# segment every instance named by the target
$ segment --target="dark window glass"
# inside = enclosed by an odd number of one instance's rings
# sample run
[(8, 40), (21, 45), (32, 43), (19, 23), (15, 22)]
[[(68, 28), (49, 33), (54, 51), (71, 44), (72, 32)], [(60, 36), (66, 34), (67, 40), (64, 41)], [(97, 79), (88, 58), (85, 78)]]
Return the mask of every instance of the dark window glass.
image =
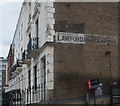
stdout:
[(36, 23), (36, 37), (38, 37), (38, 18), (35, 23)]
[(34, 66), (34, 76), (35, 86), (35, 90), (37, 90), (37, 66)]
[(28, 74), (28, 85), (30, 88), (31, 84), (31, 71), (29, 69)]

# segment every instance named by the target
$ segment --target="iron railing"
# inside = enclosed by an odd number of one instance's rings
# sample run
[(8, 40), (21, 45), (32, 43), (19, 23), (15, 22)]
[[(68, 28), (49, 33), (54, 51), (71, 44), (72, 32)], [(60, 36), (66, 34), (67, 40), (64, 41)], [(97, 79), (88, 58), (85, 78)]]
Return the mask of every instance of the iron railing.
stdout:
[(27, 50), (23, 50), (25, 51), (22, 53), (22, 60), (23, 62), (26, 58), (27, 60)]
[(18, 59), (16, 65), (16, 67), (22, 67), (22, 61)]
[(38, 37), (34, 37), (30, 38), (30, 40), (27, 46), (27, 52), (29, 53), (33, 50), (37, 50), (38, 48), (38, 39), (39, 41)]

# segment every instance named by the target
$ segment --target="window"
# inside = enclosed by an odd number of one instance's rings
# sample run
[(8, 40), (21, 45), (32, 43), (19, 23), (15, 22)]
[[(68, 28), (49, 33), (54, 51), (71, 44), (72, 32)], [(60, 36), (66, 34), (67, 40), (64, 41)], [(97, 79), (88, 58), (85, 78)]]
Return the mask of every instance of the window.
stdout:
[(28, 74), (28, 87), (32, 86), (31, 85), (31, 71), (29, 69)]
[(30, 21), (31, 17), (31, 13), (28, 18), (28, 21)]
[(18, 57), (20, 60), (20, 54), (19, 52)]
[(46, 60), (45, 55), (41, 60), (41, 69), (43, 70), (41, 70), (43, 78), (41, 87), (42, 91), (42, 93), (41, 96), (42, 94), (41, 99), (45, 101), (46, 96), (45, 98), (46, 92)]
[(29, 6), (31, 6), (31, 2), (28, 2)]
[(35, 23), (36, 27), (36, 37), (38, 37), (38, 18)]
[(21, 25), (21, 42), (23, 38), (23, 22)]
[(23, 53), (23, 46), (21, 49), (21, 53)]
[(38, 65), (34, 66), (34, 78), (35, 90), (37, 90), (37, 66)]
[(18, 48), (20, 45), (20, 38), (21, 34), (19, 30), (19, 37)]
[(29, 35), (29, 41), (31, 38), (31, 32)]

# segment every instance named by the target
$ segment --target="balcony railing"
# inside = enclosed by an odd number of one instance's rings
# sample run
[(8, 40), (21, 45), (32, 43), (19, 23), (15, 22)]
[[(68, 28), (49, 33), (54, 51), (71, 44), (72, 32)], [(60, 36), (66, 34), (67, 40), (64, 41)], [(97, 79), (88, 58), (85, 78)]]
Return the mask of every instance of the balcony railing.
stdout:
[(16, 65), (18, 67), (22, 67), (22, 60), (19, 60), (18, 58)]
[(23, 54), (22, 52), (22, 58), (23, 64), (29, 64), (30, 63), (30, 59), (28, 58), (28, 54), (27, 50), (24, 50)]
[(22, 71), (22, 60), (19, 60), (18, 58), (16, 65), (16, 71)]
[(16, 63), (11, 70), (11, 76), (12, 76), (16, 69)]
[(26, 58), (27, 60), (27, 51), (25, 50), (22, 54), (22, 60), (23, 62)]
[(40, 13), (40, 2), (38, 1), (36, 1), (35, 4), (33, 16), (33, 20), (35, 18), (38, 13)]
[(38, 37), (34, 37), (30, 38), (30, 40), (27, 46), (28, 58), (34, 57), (35, 54), (33, 54), (37, 52), (35, 51), (38, 50), (38, 42), (39, 44), (38, 39), (39, 41)]
[(35, 4), (34, 10), (37, 11), (38, 10), (40, 6), (40, 2), (38, 1), (36, 1)]

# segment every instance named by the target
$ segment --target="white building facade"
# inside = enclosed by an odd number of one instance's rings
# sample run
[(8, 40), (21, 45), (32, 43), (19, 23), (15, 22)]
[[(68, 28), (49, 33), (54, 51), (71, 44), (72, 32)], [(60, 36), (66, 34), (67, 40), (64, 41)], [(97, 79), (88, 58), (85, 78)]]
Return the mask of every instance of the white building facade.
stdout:
[(12, 73), (12, 77), (10, 81), (9, 79), (8, 85), (10, 86), (6, 89), (6, 92), (9, 92), (13, 90), (20, 90), (20, 92), (22, 100), (16, 102), (18, 102), (22, 104), (26, 104), (35, 103), (43, 101), (43, 102), (47, 100), (48, 98), (47, 92), (53, 89), (54, 88), (53, 79), (53, 70), (54, 72), (53, 63), (53, 51), (54, 49), (52, 45), (53, 41), (54, 31), (53, 26), (54, 28), (55, 21), (53, 17), (55, 10), (53, 7), (53, 3), (48, 1), (46, 2), (40, 2), (36, 1), (38, 2), (25, 2), (23, 3), (18, 22), (14, 36), (12, 46), (13, 44), (14, 50), (14, 65), (15, 69)]

